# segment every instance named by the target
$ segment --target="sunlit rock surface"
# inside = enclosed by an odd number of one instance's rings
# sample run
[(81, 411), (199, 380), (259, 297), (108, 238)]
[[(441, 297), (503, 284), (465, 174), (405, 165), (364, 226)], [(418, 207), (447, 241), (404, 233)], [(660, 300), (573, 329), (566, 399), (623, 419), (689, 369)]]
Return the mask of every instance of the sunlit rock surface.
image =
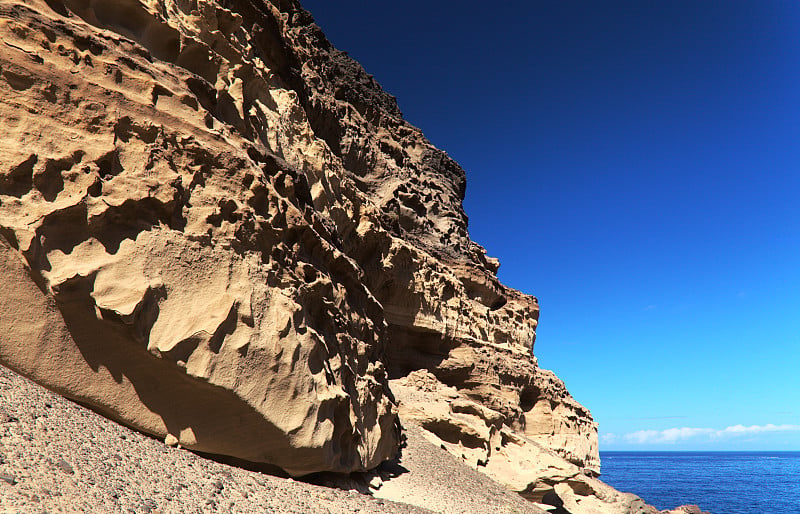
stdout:
[(462, 202), (466, 185), (464, 170), (403, 119), (395, 101), (358, 64), (332, 46), (297, 1), (31, 0), (0, 2), (0, 119), (2, 123), (0, 165), (0, 362), (123, 423), (185, 447), (270, 465), (293, 475), (366, 470), (397, 454), (401, 422), (419, 424), (432, 439), (505, 485), (540, 503), (550, 493), (569, 501), (565, 483), (580, 496), (599, 473), (596, 423), (551, 372), (539, 369), (532, 353), (539, 310), (536, 299), (501, 285), (495, 275), (500, 264), (469, 238)]

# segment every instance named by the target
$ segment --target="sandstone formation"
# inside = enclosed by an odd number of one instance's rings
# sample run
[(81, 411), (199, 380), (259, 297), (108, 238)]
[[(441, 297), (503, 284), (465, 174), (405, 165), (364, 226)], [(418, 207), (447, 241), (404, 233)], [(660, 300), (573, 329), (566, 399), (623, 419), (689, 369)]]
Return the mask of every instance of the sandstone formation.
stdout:
[[(400, 401), (400, 415), (404, 423), (416, 425), (424, 429), (429, 440), (442, 447), (505, 486), (542, 507), (551, 506), (556, 513), (589, 514), (613, 514), (617, 513), (656, 514), (657, 510), (633, 494), (621, 493), (597, 479), (593, 470), (573, 463), (563, 457), (563, 453), (579, 451), (586, 446), (547, 446), (555, 439), (552, 435), (543, 439), (537, 430), (530, 436), (522, 429), (506, 424), (497, 412), (469, 398), (457, 389), (441, 383), (427, 371), (416, 371), (401, 379), (391, 381), (392, 389)], [(537, 418), (539, 423), (567, 423), (569, 418), (562, 420), (550, 414)], [(552, 387), (557, 383), (563, 391), (563, 384), (549, 372), (543, 371)], [(571, 397), (563, 398), (564, 405), (572, 403), (581, 408)], [(556, 403), (557, 412), (562, 404)]]
[(367, 214), (371, 206), (359, 204), (358, 191), (326, 144), (314, 136), (297, 94), (278, 73), (289, 57), (281, 41), (289, 16), (266, 4), (248, 15), (245, 29), (242, 15), (209, 2), (40, 2), (0, 3), (3, 41), (1, 69), (3, 145), (0, 213), (3, 293), (0, 314), (2, 362), (47, 386), (141, 430), (199, 450), (274, 465), (295, 476), (320, 470), (349, 471), (370, 469), (397, 452), (398, 428), (382, 359), (386, 329), (381, 307), (364, 283), (362, 269), (343, 250), (340, 232)]
[(466, 185), (464, 170), (404, 120), (396, 102), (355, 62), (332, 46), (296, 0), (0, 0), (0, 138), (4, 151), (0, 156), (0, 362), (44, 385), (125, 424), (184, 447), (272, 466), (291, 475), (369, 470), (397, 454), (401, 422), (419, 425), (430, 440), (528, 499), (574, 512), (651, 512), (637, 498), (617, 492), (597, 480), (600, 469), (596, 423), (553, 373), (539, 368), (532, 352), (539, 311), (537, 299), (503, 286), (495, 276), (500, 264), (469, 238), (462, 202)]

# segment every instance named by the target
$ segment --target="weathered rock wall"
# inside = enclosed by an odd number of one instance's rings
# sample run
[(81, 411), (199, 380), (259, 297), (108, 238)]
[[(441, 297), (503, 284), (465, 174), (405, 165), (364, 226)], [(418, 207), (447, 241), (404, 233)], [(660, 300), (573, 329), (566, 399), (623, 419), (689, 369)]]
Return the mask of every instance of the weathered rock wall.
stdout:
[[(0, 300), (0, 361), (43, 384), (141, 430), (196, 449), (274, 465), (294, 475), (326, 470), (344, 472), (371, 468), (395, 453), (398, 442), (397, 411), (388, 379), (403, 402), (402, 410), (452, 450), (518, 491), (544, 491), (566, 477), (599, 471), (595, 423), (555, 376), (538, 368), (532, 353), (538, 316), (537, 300), (501, 285), (495, 275), (500, 264), (469, 238), (462, 201), (466, 185), (463, 169), (403, 120), (396, 103), (361, 67), (331, 45), (297, 1), (219, 0), (34, 0), (0, 3), (0, 117), (3, 126), (0, 162), (0, 223), (3, 291)], [(544, 452), (559, 465), (532, 473), (528, 464)], [(440, 409), (429, 421), (420, 412), (430, 403)]]
[[(346, 471), (371, 468), (395, 453), (399, 437), (382, 359), (386, 328), (380, 305), (363, 283), (361, 268), (342, 251), (329, 210), (349, 219), (355, 210), (325, 175), (327, 146), (314, 137), (295, 94), (261, 61), (237, 14), (206, 3), (191, 11), (184, 5), (157, 6), (136, 2), (85, 2), (1, 4), (5, 47), (1, 57), (3, 140), (0, 222), (4, 239), (4, 291), (20, 291), (23, 283), (32, 294), (2, 295), (3, 362), (46, 385), (144, 431), (176, 440), (187, 447), (275, 465), (295, 475), (324, 469)], [(284, 154), (307, 168), (305, 173), (280, 158)]]

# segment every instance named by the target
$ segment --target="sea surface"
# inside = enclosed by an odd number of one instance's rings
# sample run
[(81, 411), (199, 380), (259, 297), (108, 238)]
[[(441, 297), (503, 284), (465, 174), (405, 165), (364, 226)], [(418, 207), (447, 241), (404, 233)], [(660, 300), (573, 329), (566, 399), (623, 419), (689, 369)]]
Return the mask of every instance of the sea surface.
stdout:
[(698, 504), (703, 510), (716, 514), (800, 514), (800, 452), (601, 452), (601, 480), (620, 490), (633, 493), (641, 497), (648, 503), (662, 509), (672, 508), (685, 504)]

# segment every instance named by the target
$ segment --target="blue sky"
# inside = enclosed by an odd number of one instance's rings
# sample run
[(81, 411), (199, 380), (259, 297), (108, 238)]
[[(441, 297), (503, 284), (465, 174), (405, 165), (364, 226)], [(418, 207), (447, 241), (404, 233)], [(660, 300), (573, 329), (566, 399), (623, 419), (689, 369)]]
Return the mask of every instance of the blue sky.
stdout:
[(466, 168), (468, 184), (466, 204), (471, 236), (501, 261), (500, 280), (540, 299), (541, 315), (535, 352), (542, 367), (553, 369), (600, 423), (601, 450), (800, 450), (800, 80), (800, 2), (755, 0), (585, 1), (458, 1), (302, 0), (334, 44), (361, 62), (398, 101), (407, 119)]

